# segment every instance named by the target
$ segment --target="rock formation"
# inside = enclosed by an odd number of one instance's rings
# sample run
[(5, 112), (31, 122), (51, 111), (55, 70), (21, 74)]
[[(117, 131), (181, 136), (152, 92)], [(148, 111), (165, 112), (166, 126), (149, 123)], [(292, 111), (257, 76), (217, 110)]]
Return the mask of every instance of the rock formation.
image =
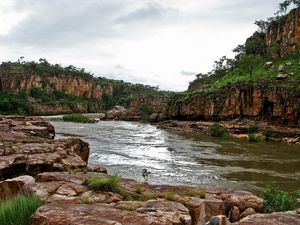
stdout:
[(268, 48), (273, 48), (272, 56), (276, 58), (279, 57), (283, 57), (288, 55), (292, 53), (296, 53), (299, 54), (300, 48), (299, 50), (300, 44), (300, 6), (299, 8), (294, 9), (287, 15), (281, 19), (277, 21), (272, 22), (268, 28), (266, 35), (266, 44)]
[(10, 72), (5, 73), (0, 73), (0, 91), (7, 92), (12, 92), (16, 94), (22, 91), (26, 92), (28, 94), (34, 87), (42, 89), (45, 91), (55, 90), (80, 97), (92, 98), (97, 99), (101, 99), (103, 95), (112, 95), (113, 89), (111, 85), (101, 85), (97, 84), (95, 78), (85, 78), (81, 76), (61, 74), (62, 75), (54, 75), (48, 74), (43, 76), (34, 74), (14, 75), (10, 74)]
[(261, 84), (257, 86), (246, 85), (245, 83), (226, 86), (218, 90), (206, 93), (206, 92), (191, 94), (187, 93), (186, 96), (179, 96), (172, 99), (169, 103), (167, 110), (167, 114), (169, 118), (189, 120), (197, 119), (212, 120), (225, 120), (237, 118), (254, 118), (262, 120), (262, 119), (285, 124), (298, 124), (300, 116), (300, 97), (298, 89), (293, 89), (293, 84), (288, 88), (265, 85)]

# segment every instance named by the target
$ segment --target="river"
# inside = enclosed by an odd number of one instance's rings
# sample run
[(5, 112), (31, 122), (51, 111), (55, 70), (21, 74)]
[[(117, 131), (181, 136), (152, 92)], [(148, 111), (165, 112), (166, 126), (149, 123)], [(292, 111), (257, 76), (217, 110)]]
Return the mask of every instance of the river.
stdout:
[(101, 121), (95, 124), (82, 124), (58, 121), (49, 121), (54, 125), (56, 132), (56, 138), (79, 137), (88, 142), (91, 149), (90, 162), (100, 164), (106, 167), (110, 174), (117, 174), (123, 177), (144, 181), (140, 173), (144, 168), (151, 172), (149, 176), (149, 183), (158, 184), (181, 184), (207, 188), (217, 186), (247, 190), (257, 192), (267, 185), (273, 183), (283, 190), (288, 191), (294, 191), (300, 188), (300, 146), (266, 142), (252, 143), (236, 140), (225, 140), (213, 138), (202, 134), (195, 134), (178, 133), (174, 131), (159, 129), (152, 125), (134, 122), (114, 121)]

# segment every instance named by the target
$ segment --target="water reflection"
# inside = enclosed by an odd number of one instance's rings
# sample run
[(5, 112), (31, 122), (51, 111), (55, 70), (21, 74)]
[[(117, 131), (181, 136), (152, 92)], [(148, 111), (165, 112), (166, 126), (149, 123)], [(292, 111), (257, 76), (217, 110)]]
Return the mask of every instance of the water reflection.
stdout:
[(281, 188), (288, 191), (293, 191), (300, 187), (300, 146), (269, 143), (261, 143), (255, 144), (230, 140), (226, 141), (212, 138), (199, 134), (180, 134), (158, 129), (154, 126), (139, 123), (114, 121), (102, 121), (96, 124), (78, 124), (66, 122), (51, 121), (55, 127), (58, 139), (72, 135), (79, 135), (85, 140), (90, 143), (91, 151), (90, 161), (106, 166), (111, 174), (118, 174), (125, 177), (142, 180), (141, 170), (146, 167), (151, 173), (149, 180), (152, 183), (185, 184), (204, 187), (221, 186), (238, 188), (255, 191), (274, 181)]

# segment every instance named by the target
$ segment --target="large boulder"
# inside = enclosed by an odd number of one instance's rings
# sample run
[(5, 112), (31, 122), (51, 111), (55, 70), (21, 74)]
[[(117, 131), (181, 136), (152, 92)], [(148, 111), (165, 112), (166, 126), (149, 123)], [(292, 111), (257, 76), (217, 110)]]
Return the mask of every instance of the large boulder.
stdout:
[(47, 171), (62, 171), (78, 169), (86, 169), (87, 163), (89, 156), (89, 144), (77, 138), (57, 140), (53, 140), (54, 134), (54, 129), (52, 125), (38, 117), (5, 117), (1, 116), (0, 119), (0, 179), (7, 179), (26, 174), (35, 176), (39, 173)]
[(0, 182), (0, 201), (3, 200), (8, 199), (19, 194), (21, 192), (22, 192), (24, 186), (27, 185), (31, 185), (35, 183), (35, 179), (34, 178), (30, 176), (25, 175), (23, 176), (17, 177), (12, 179), (8, 179)]

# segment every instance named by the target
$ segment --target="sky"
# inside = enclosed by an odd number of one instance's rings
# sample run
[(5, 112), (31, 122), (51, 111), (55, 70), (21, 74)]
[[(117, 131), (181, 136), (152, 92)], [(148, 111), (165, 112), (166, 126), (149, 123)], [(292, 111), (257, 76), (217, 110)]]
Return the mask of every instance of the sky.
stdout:
[(212, 0), (208, 1), (198, 0), (52, 0), (0, 0), (0, 61), (15, 61), (22, 56), (27, 60), (37, 61), (42, 58), (53, 64), (60, 64), (64, 66), (73, 65), (99, 76), (131, 82), (157, 86), (162, 90), (182, 91), (187, 89), (189, 82), (193, 80), (196, 74), (209, 72), (213, 66), (213, 62), (224, 56), (233, 57), (232, 49), (246, 40), (257, 28), (254, 24), (255, 20), (270, 18), (283, 0)]

